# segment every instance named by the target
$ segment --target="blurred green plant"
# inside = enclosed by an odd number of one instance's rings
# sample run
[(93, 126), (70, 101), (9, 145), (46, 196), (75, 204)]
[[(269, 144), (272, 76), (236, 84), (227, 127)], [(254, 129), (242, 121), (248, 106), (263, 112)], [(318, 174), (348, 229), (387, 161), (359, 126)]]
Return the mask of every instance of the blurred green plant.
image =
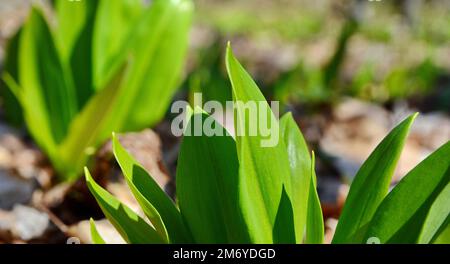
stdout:
[(97, 146), (108, 137), (112, 131), (125, 131), (136, 130), (153, 125), (162, 118), (181, 79), (188, 42), (188, 33), (190, 26), (193, 7), (190, 0), (154, 0), (149, 6), (140, 0), (115, 0), (83, 1), (55, 0), (55, 22), (50, 24), (40, 7), (33, 7), (27, 21), (10, 43), (6, 67), (2, 77), (14, 96), (4, 91), (5, 106), (10, 120), (20, 123), (22, 113), (28, 129), (37, 143), (45, 152), (60, 175), (65, 179), (75, 179)]
[(426, 59), (421, 63), (415, 67), (398, 66), (388, 73), (382, 81), (376, 80), (375, 66), (371, 63), (368, 63), (364, 65), (356, 72), (351, 84), (351, 88), (350, 95), (360, 98), (374, 101), (383, 102), (406, 98), (410, 98), (414, 96), (430, 94), (435, 86), (439, 76), (443, 74), (442, 70), (435, 65), (430, 59)]
[(303, 103), (314, 103), (332, 102), (343, 91), (339, 90), (337, 83), (342, 66), (344, 62), (347, 48), (351, 37), (357, 32), (359, 23), (350, 16), (343, 25), (338, 38), (336, 47), (332, 57), (323, 68), (305, 67), (302, 62), (298, 63), (293, 69), (282, 74), (278, 81), (274, 85), (274, 94), (276, 99), (284, 103), (290, 100), (299, 101)]
[[(280, 143), (271, 147), (262, 146), (263, 135), (238, 135), (235, 140), (216, 122), (213, 127), (221, 129), (225, 136), (184, 136), (178, 160), (176, 180), (179, 207), (161, 190), (152, 178), (120, 144), (117, 137), (113, 135), (113, 151), (130, 188), (152, 226), (96, 183), (86, 168), (85, 173), (88, 186), (106, 216), (128, 243), (324, 243), (324, 229), (322, 212), (316, 188), (315, 164), (314, 155), (310, 156), (307, 145), (292, 115), (288, 113), (278, 121), (270, 123), (280, 134)], [(416, 115), (412, 115), (403, 121), (386, 136), (361, 167), (352, 184), (334, 238), (333, 243), (365, 243), (375, 236), (382, 243), (419, 243), (448, 242), (450, 187), (450, 142), (446, 143), (417, 166), (388, 194), (390, 182), (410, 128)], [(234, 56), (229, 46), (226, 58), (228, 74), (232, 85), (233, 100), (243, 102), (266, 102), (256, 84)], [(198, 120), (206, 122), (208, 114), (198, 108), (188, 111), (187, 117), (190, 121), (185, 132), (190, 130)], [(236, 124), (249, 124), (250, 120), (243, 105), (235, 106)], [(91, 219), (91, 232), (94, 243), (105, 243)], [(268, 103), (257, 106), (258, 113), (264, 112), (274, 117)]]

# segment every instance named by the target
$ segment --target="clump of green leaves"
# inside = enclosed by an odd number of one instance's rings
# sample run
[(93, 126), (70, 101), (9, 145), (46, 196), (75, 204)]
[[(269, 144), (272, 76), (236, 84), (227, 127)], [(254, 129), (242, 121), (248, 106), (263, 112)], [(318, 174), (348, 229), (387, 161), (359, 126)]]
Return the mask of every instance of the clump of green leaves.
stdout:
[[(114, 153), (132, 192), (142, 208), (151, 225), (97, 184), (86, 169), (86, 179), (89, 188), (107, 217), (127, 242), (132, 243), (322, 243), (324, 238), (323, 216), (316, 188), (316, 179), (314, 167), (314, 155), (310, 155), (303, 135), (289, 112), (278, 121), (271, 123), (280, 133), (280, 143), (271, 147), (262, 147), (263, 136), (237, 135), (235, 140), (216, 122), (213, 127), (222, 129), (225, 136), (185, 136), (180, 149), (176, 179), (178, 203), (174, 203), (158, 186), (152, 178), (120, 144), (116, 136), (112, 137)], [(448, 241), (450, 189), (450, 141), (438, 149), (415, 168), (388, 194), (389, 185), (410, 127), (416, 114), (404, 120), (387, 135), (361, 167), (351, 187), (333, 242), (338, 243), (365, 243), (371, 238), (376, 237), (383, 243), (426, 243)], [(265, 102), (264, 98), (256, 85), (228, 48), (227, 55), (227, 67), (232, 86), (233, 99), (242, 102)], [(209, 115), (198, 108), (188, 113), (189, 123), (185, 131), (191, 130), (194, 120), (206, 121)], [(235, 110), (236, 122), (249, 124), (250, 120), (243, 107), (238, 104)], [(93, 242), (104, 243), (91, 221)], [(266, 102), (258, 106), (258, 111), (274, 115)]]
[(20, 120), (22, 114), (27, 127), (37, 143), (47, 154), (60, 175), (67, 179), (72, 179), (78, 175), (95, 148), (114, 131), (127, 131), (140, 129), (156, 123), (162, 118), (180, 81), (187, 44), (192, 12), (192, 4), (190, 0), (154, 0), (149, 6), (140, 0), (112, 0), (82, 1), (56, 0), (55, 5), (55, 21), (50, 21), (40, 8), (33, 7), (27, 21), (10, 43), (5, 72), (2, 77), (14, 96), (4, 96), (6, 101), (5, 105), (12, 120)]

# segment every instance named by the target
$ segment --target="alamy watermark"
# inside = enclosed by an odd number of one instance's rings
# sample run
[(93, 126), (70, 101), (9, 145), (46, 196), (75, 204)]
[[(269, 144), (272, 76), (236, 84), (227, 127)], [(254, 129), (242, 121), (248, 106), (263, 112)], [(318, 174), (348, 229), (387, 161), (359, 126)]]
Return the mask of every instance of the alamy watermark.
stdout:
[[(211, 101), (203, 102), (203, 98), (201, 93), (194, 94), (194, 100), (193, 104), (200, 107), (205, 112), (211, 115), (204, 119), (201, 115), (194, 115), (190, 125), (186, 119), (188, 112), (188, 102), (184, 101), (177, 101), (172, 104), (171, 113), (177, 115), (173, 120), (171, 126), (171, 132), (176, 136), (226, 136), (222, 127), (215, 125), (217, 122), (221, 124), (231, 124), (232, 128), (224, 126), (228, 129), (229, 134), (235, 137), (249, 136), (254, 137), (258, 136), (262, 138), (260, 142), (261, 147), (273, 147), (278, 144), (280, 136), (278, 121), (279, 113), (279, 101), (272, 101), (269, 108), (266, 101), (228, 101), (223, 104), (217, 101)], [(239, 122), (233, 122), (236, 115)]]

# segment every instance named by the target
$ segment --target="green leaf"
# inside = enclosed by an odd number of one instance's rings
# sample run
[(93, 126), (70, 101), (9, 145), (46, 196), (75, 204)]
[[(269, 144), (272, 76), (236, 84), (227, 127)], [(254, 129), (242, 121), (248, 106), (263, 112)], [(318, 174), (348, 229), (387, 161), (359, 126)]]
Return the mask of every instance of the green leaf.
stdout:
[(113, 196), (97, 184), (92, 178), (86, 167), (85, 170), (86, 181), (89, 189), (97, 201), (105, 215), (118, 231), (126, 242), (134, 244), (162, 244), (165, 242), (153, 228), (149, 225), (140, 217), (128, 207), (120, 202)]
[(21, 87), (21, 101), (28, 127), (30, 131), (40, 146), (45, 150), (52, 160), (57, 159), (55, 151), (55, 145), (63, 140), (65, 136), (69, 125), (76, 112), (76, 100), (74, 88), (60, 61), (54, 42), (46, 21), (41, 12), (41, 11), (34, 7), (23, 29), (20, 41), (19, 62), (19, 83)]
[[(153, 56), (147, 57), (145, 48), (155, 48), (150, 51), (155, 52), (159, 55), (164, 52), (178, 54), (168, 49), (172, 46), (160, 45), (162, 37), (172, 45), (177, 44), (182, 48), (187, 42), (187, 38), (183, 38), (187, 33), (189, 26), (188, 20), (191, 12), (190, 2), (186, 0), (177, 1), (173, 0), (169, 1), (158, 0), (153, 2), (149, 9), (145, 11), (137, 25), (129, 34), (129, 42), (124, 43), (119, 54), (110, 61), (111, 69), (115, 71), (105, 88), (96, 93), (89, 101), (78, 116), (71, 123), (69, 134), (59, 149), (62, 170), (67, 178), (76, 178), (78, 171), (86, 162), (89, 152), (110, 135), (113, 131), (122, 132), (138, 129), (129, 123), (134, 121), (134, 113), (145, 113), (159, 119), (162, 115), (155, 112), (161, 102), (165, 101), (169, 102), (171, 94), (167, 98), (162, 95), (169, 90), (164, 83), (167, 77), (163, 71), (157, 72), (162, 69), (161, 64), (151, 64), (143, 59), (153, 60)], [(142, 46), (142, 53), (130, 60), (126, 60), (128, 50), (138, 44)], [(153, 81), (158, 80), (159, 83), (150, 86), (141, 82), (141, 78), (150, 77), (154, 75)], [(140, 128), (149, 126), (153, 122), (149, 119), (141, 123)], [(153, 68), (151, 76), (143, 68), (139, 68), (137, 65)], [(137, 100), (145, 101), (145, 107), (140, 108), (137, 104)], [(166, 58), (160, 58), (159, 61), (166, 61), (172, 63), (170, 55)], [(152, 105), (152, 111), (148, 111), (148, 105)], [(176, 18), (169, 21), (167, 16)], [(167, 34), (171, 35), (169, 39), (165, 39)], [(153, 27), (147, 27), (150, 23)], [(121, 68), (117, 68), (119, 62)], [(151, 102), (155, 99), (159, 102)]]
[(369, 223), (378, 207), (387, 194), (391, 179), (405, 142), (409, 129), (417, 115), (416, 114), (409, 117), (401, 123), (388, 134), (376, 148), (362, 166), (353, 180), (346, 202), (339, 220), (333, 240), (333, 243), (359, 243), (364, 242), (360, 236), (356, 235), (358, 231)]
[[(98, 2), (98, 10), (95, 22), (91, 24), (94, 28), (94, 33), (92, 41), (93, 57), (93, 65), (94, 81), (96, 89), (101, 89), (103, 83), (108, 81), (104, 78), (109, 76), (109, 70), (111, 63), (119, 53), (123, 53), (123, 46), (130, 41), (130, 35), (133, 29), (138, 22), (144, 10), (143, 1), (139, 0), (104, 0)], [(129, 53), (129, 51), (124, 52)]]
[[(239, 185), (240, 193), (239, 202), (244, 212), (244, 217), (249, 229), (252, 241), (256, 243), (273, 243), (273, 228), (277, 214), (284, 213), (288, 214), (291, 212), (278, 212), (284, 184), (288, 196), (291, 192), (289, 159), (284, 144), (280, 138), (280, 129), (277, 121), (261, 92), (250, 76), (240, 64), (234, 56), (230, 47), (228, 45), (226, 59), (227, 68), (232, 86), (233, 97), (235, 104), (236, 141), (238, 157), (240, 165), (239, 172)], [(255, 130), (256, 126), (264, 127), (264, 121), (268, 121), (265, 127), (271, 129), (269, 137), (263, 137), (260, 129)], [(252, 112), (259, 115), (251, 120), (246, 108), (247, 104), (257, 110)], [(253, 131), (249, 130), (253, 125)]]
[(107, 87), (96, 94), (88, 103), (81, 113), (79, 113), (73, 121), (65, 141), (59, 147), (59, 152), (58, 163), (54, 164), (61, 173), (65, 176), (67, 180), (71, 180), (76, 179), (80, 170), (85, 164), (90, 153), (90, 149), (97, 147), (97, 145), (107, 138), (118, 125), (117, 115), (117, 111), (121, 111), (116, 107), (117, 103), (123, 95), (121, 90), (123, 86), (120, 85), (125, 74), (123, 66)]
[(165, 237), (170, 243), (188, 243), (193, 241), (184, 223), (180, 213), (168, 196), (164, 192), (153, 179), (142, 167), (121, 145), (117, 137), (113, 134), (113, 146), (114, 154), (123, 172), (129, 186), (133, 194), (146, 215), (159, 233), (161, 237)]
[(277, 214), (275, 220), (273, 231), (273, 242), (276, 244), (296, 244), (296, 237), (294, 221), (294, 216), (293, 207), (289, 197), (285, 190), (283, 185), (282, 194)]
[(389, 194), (381, 204), (377, 210), (368, 228), (366, 237), (378, 237), (382, 243), (429, 243), (436, 232), (445, 221), (449, 214), (449, 201), (450, 163), (450, 141), (440, 148), (428, 157), (405, 176), (400, 182)]
[(309, 194), (307, 212), (307, 217), (306, 234), (305, 243), (310, 244), (322, 244), (324, 240), (324, 227), (323, 216), (319, 197), (317, 191), (317, 187), (315, 169), (315, 157), (313, 152), (311, 163), (311, 171), (310, 173), (311, 177)]
[[(56, 34), (58, 42), (58, 48), (60, 52), (62, 60), (67, 62), (69, 59), (76, 44), (75, 44), (77, 40), (82, 33), (83, 29), (91, 22), (89, 17), (91, 16), (92, 8), (98, 2), (93, 0), (84, 1), (56, 0), (55, 6), (56, 8), (57, 21), (58, 25), (56, 30)], [(84, 59), (88, 59), (86, 56)]]
[[(113, 134), (113, 146), (114, 154), (121, 168), (127, 182), (134, 196), (140, 205), (144, 212), (159, 234), (165, 241), (169, 240), (166, 228), (157, 209), (148, 200), (158, 195), (162, 202), (167, 202), (168, 198), (150, 176), (123, 148), (118, 141), (117, 137)], [(149, 199), (142, 194), (140, 190), (146, 193)], [(135, 184), (136, 179), (142, 180), (140, 182)], [(146, 184), (146, 188), (144, 188), (144, 184)]]
[[(123, 103), (128, 106), (122, 114), (127, 117), (122, 128), (130, 129), (141, 129), (149, 125), (153, 125), (162, 118), (179, 83), (184, 64), (184, 60), (188, 46), (189, 29), (194, 6), (190, 0), (153, 0), (149, 10), (144, 13), (140, 22), (136, 27), (136, 40), (129, 43), (133, 44), (131, 58), (130, 73), (123, 84), (127, 87), (127, 96), (133, 100)], [(151, 111), (148, 110), (151, 105)]]
[(449, 217), (446, 222), (448, 223), (442, 227), (442, 231), (438, 234), (436, 236), (433, 240), (433, 244), (450, 244), (450, 217)]
[(106, 244), (104, 240), (99, 233), (95, 225), (95, 223), (93, 219), (91, 217), (90, 221), (90, 225), (91, 237), (93, 244)]
[(292, 201), (294, 205), (295, 233), (297, 239), (296, 243), (303, 243), (304, 233), (306, 224), (309, 192), (311, 179), (311, 159), (309, 153), (308, 147), (298, 126), (293, 118), (291, 113), (287, 113), (280, 119), (280, 126), (284, 142), (286, 146), (289, 159), (289, 163), (291, 171), (292, 196)]
[[(18, 127), (24, 126), (23, 112), (19, 100), (4, 79), (0, 84), (1, 96), (3, 100), (3, 107), (5, 111), (5, 116), (8, 122)], [(9, 74), (13, 80), (19, 81), (19, 69), (18, 63), (20, 38), (22, 30), (23, 29), (19, 29), (16, 33), (8, 42), (5, 54), (6, 54), (4, 65), (3, 74), (1, 75)]]
[(423, 244), (430, 243), (443, 225), (445, 225), (447, 220), (450, 216), (450, 183), (447, 183), (446, 187), (444, 188), (432, 204), (426, 219), (425, 219), (418, 242), (419, 244)]
[[(239, 167), (234, 140), (229, 136), (224, 128), (212, 118), (197, 108), (190, 119), (185, 131), (185, 135), (183, 139), (178, 160), (176, 183), (179, 203), (181, 213), (193, 236), (196, 243), (249, 243), (250, 239), (247, 230), (239, 205), (238, 186), (239, 176), (238, 171)], [(211, 128), (220, 135), (206, 134), (196, 137), (193, 130), (197, 127)]]
[[(78, 4), (85, 6), (84, 15), (84, 24), (79, 34), (74, 41), (73, 47), (70, 51), (69, 57), (66, 63), (70, 68), (76, 88), (78, 109), (82, 109), (96, 90), (93, 82), (93, 55), (92, 48), (94, 25), (96, 18), (97, 5), (98, 1), (81, 1), (83, 2)], [(71, 19), (59, 17), (61, 22), (62, 21), (66, 22)], [(66, 8), (71, 9), (65, 12), (69, 12), (73, 7), (73, 1), (72, 5)], [(71, 4), (69, 2), (66, 6)]]

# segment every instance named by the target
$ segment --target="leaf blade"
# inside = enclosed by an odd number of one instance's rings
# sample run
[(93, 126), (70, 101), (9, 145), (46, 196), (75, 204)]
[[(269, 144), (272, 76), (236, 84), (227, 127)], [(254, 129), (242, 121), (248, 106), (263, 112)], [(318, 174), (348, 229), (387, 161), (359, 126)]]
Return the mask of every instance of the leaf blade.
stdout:
[(287, 113), (281, 118), (280, 123), (282, 137), (284, 141), (289, 158), (289, 163), (291, 171), (292, 196), (292, 201), (295, 206), (294, 208), (295, 230), (297, 243), (302, 243), (303, 241), (307, 218), (307, 212), (311, 178), (311, 160), (306, 142), (291, 113)]
[[(382, 243), (417, 243), (425, 220), (435, 200), (450, 180), (450, 162), (448, 158), (450, 151), (450, 141), (440, 148), (428, 157), (405, 176), (400, 182), (389, 194), (379, 207), (370, 224), (366, 236), (367, 237), (377, 236)], [(443, 196), (443, 203), (449, 197)], [(441, 206), (448, 209), (448, 203)], [(441, 216), (446, 211), (437, 214)], [(424, 235), (432, 230), (426, 230)], [(421, 241), (428, 243), (428, 239)], [(424, 239), (430, 236), (427, 235)]]
[(315, 169), (315, 157), (313, 152), (311, 163), (311, 177), (309, 194), (308, 201), (307, 217), (306, 232), (305, 243), (310, 244), (322, 244), (324, 241), (324, 227), (323, 216), (320, 202), (319, 197), (317, 191), (317, 187)]
[(133, 194), (143, 209), (148, 218), (154, 225), (156, 229), (162, 236), (167, 238), (172, 243), (185, 243), (192, 242), (192, 238), (183, 221), (180, 213), (168, 196), (164, 192), (153, 179), (142, 167), (121, 145), (116, 135), (113, 135), (113, 148), (114, 154), (122, 170), (126, 180)]
[(333, 243), (354, 243), (363, 242), (362, 238), (356, 235), (356, 232), (368, 224), (373, 216), (379, 205), (387, 194), (392, 175), (404, 145), (408, 131), (414, 120), (417, 114), (409, 117), (402, 122), (389, 133), (375, 149), (361, 167), (353, 181), (345, 204), (333, 238)]
[[(176, 183), (180, 210), (194, 238), (196, 243), (250, 243), (246, 226), (243, 221), (238, 203), (238, 163), (234, 141), (227, 133), (225, 129), (210, 116), (196, 109), (190, 119), (182, 143), (178, 160)], [(199, 124), (203, 125), (207, 122), (211, 122), (210, 127), (214, 127), (224, 136), (208, 135), (196, 136), (193, 130)], [(222, 155), (228, 157), (223, 160)]]
[(129, 208), (123, 204), (96, 183), (95, 183), (86, 167), (85, 170), (86, 181), (90, 191), (94, 196), (108, 220), (112, 223), (127, 243), (146, 244), (163, 244), (164, 242), (157, 232), (140, 217)]
[(96, 227), (94, 220), (91, 217), (90, 219), (90, 223), (91, 239), (94, 245), (95, 244), (106, 244), (106, 243), (99, 233)]
[[(271, 243), (273, 239), (273, 226), (276, 219), (284, 185), (287, 193), (291, 194), (290, 178), (290, 172), (287, 153), (283, 142), (279, 140), (280, 129), (277, 121), (273, 113), (259, 89), (250, 76), (234, 56), (229, 44), (226, 57), (227, 70), (232, 85), (233, 99), (236, 104), (235, 111), (236, 141), (238, 157), (240, 164), (240, 200), (244, 213), (245, 220), (249, 223), (249, 228), (252, 240), (258, 243)], [(246, 128), (252, 126), (256, 120), (249, 120), (244, 105), (248, 103), (255, 103), (254, 109), (260, 120), (270, 120), (266, 127), (271, 129), (271, 136), (275, 137), (275, 142), (272, 137), (268, 140), (262, 137), (259, 130), (255, 135), (251, 135), (250, 128)], [(249, 133), (241, 133), (248, 129)], [(265, 114), (265, 119), (259, 117)], [(287, 210), (283, 213), (290, 214)]]

